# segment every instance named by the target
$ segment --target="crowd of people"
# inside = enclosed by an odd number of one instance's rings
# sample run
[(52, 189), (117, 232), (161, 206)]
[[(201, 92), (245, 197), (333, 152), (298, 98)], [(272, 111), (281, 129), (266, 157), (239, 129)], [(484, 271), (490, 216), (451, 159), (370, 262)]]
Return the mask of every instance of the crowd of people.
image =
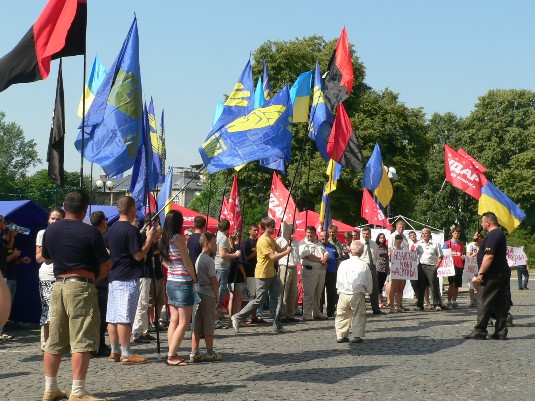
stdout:
[[(228, 328), (224, 322), (226, 314), (235, 333), (252, 324), (265, 322), (263, 316), (264, 306), (268, 307), (274, 335), (286, 333), (283, 323), (333, 319), (337, 342), (363, 343), (367, 319), (365, 297), (369, 293), (371, 316), (424, 310), (437, 311), (459, 307), (458, 292), (463, 283), (464, 258), (477, 257), (479, 272), (469, 283), (470, 307), (478, 307), (476, 327), (465, 339), (486, 339), (489, 318), (495, 319), (495, 331), (491, 338), (507, 339), (507, 321), (511, 300), (509, 284), (510, 272), (505, 253), (505, 238), (493, 213), (484, 214), (481, 221), (485, 237), (478, 230), (467, 247), (460, 241), (461, 229), (454, 228), (450, 239), (443, 244), (433, 240), (430, 229), (424, 228), (419, 240), (413, 230), (405, 236), (405, 221), (399, 220), (390, 236), (380, 233), (374, 241), (369, 227), (345, 233), (345, 242), (340, 241), (336, 224), (318, 233), (314, 226), (307, 226), (304, 240), (296, 241), (293, 226), (282, 235), (276, 236), (276, 221), (268, 217), (248, 227), (248, 236), (242, 241), (240, 231), (230, 232), (230, 222), (224, 218), (219, 221), (217, 235), (206, 231), (206, 219), (201, 216), (195, 217), (193, 228), (183, 231), (183, 215), (178, 211), (168, 212), (161, 227), (158, 217), (147, 216), (140, 228), (134, 198), (127, 196), (118, 201), (119, 220), (108, 228), (106, 215), (100, 211), (92, 212), (89, 225), (83, 222), (90, 198), (83, 191), (73, 191), (66, 196), (63, 208), (50, 211), (48, 228), (39, 232), (36, 241), (36, 262), (42, 263), (39, 273), (39, 290), (42, 304), (41, 327), (41, 349), (44, 353), (45, 387), (43, 400), (56, 400), (67, 396), (56, 384), (62, 354), (72, 353), (73, 382), (69, 400), (99, 401), (85, 389), (85, 380), (91, 355), (106, 356), (110, 362), (125, 365), (146, 364), (149, 360), (132, 352), (131, 343), (147, 343), (156, 339), (153, 334), (165, 328), (162, 317), (165, 307), (167, 318), (167, 366), (183, 366), (197, 362), (215, 362), (224, 359), (214, 348), (214, 330)], [(412, 250), (418, 255), (418, 279), (410, 282), (417, 300), (410, 308), (403, 304), (403, 292), (407, 281), (390, 278), (390, 258), (393, 250)], [(437, 274), (445, 248), (450, 248), (456, 273), (448, 279), (447, 303), (443, 298)], [(0, 245), (0, 263), (3, 275), (10, 261), (21, 255), (13, 246), (14, 235), (10, 231)], [(181, 357), (179, 353), (187, 329), (191, 329), (191, 350), (189, 356)], [(527, 280), (519, 276), (519, 288), (527, 290)], [(302, 310), (297, 312), (298, 298), (302, 287)], [(0, 216), (0, 229), (5, 230), (5, 220)], [(206, 352), (201, 352), (201, 338), (205, 344)], [(110, 346), (105, 344), (106, 331)]]

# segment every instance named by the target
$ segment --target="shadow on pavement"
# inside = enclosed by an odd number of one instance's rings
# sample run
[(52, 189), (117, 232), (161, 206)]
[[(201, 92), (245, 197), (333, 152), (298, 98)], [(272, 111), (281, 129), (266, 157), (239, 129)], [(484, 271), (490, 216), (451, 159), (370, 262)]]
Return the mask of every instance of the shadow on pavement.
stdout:
[(256, 381), (268, 381), (272, 382), (283, 381), (290, 381), (329, 384), (335, 384), (341, 381), (353, 378), (361, 374), (370, 372), (374, 370), (382, 368), (382, 366), (350, 366), (341, 368), (337, 368), (335, 374), (326, 374), (325, 367), (321, 366), (322, 367), (307, 369), (289, 370), (278, 372), (269, 372), (251, 376), (247, 380), (255, 382)]
[(123, 400), (127, 401), (138, 400), (163, 399), (167, 397), (176, 397), (181, 395), (196, 394), (202, 394), (206, 395), (206, 399), (216, 399), (215, 394), (226, 394), (242, 386), (226, 385), (186, 385), (175, 384), (171, 385), (160, 386), (149, 389), (138, 390), (132, 389), (116, 392), (101, 393), (97, 395), (118, 400)]

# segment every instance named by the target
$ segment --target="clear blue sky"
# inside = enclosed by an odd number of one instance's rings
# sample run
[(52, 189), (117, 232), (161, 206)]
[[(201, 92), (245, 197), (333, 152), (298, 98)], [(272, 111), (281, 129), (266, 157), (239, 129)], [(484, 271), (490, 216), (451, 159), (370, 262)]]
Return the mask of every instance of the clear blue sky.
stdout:
[[(201, 162), (197, 149), (209, 132), (216, 101), (233, 87), (251, 52), (267, 40), (289, 40), (317, 34), (328, 40), (337, 38), (344, 24), (359, 56), (366, 68), (366, 83), (377, 90), (388, 88), (400, 94), (400, 100), (410, 107), (422, 107), (427, 114), (452, 112), (465, 117), (472, 111), (478, 97), (495, 88), (522, 88), (535, 90), (535, 2), (530, 0), (508, 2), (492, 0), (481, 2), (460, 0), (444, 1), (415, 0), (343, 1), (206, 1), (88, 0), (87, 61), (88, 73), (96, 53), (108, 68), (119, 51), (135, 13), (138, 19), (142, 84), (145, 99), (154, 98), (158, 123), (161, 109), (165, 108), (168, 163), (179, 167)], [(35, 139), (42, 164), (31, 170), (46, 168), (46, 153), (54, 101), (58, 61), (52, 63), (51, 76), (46, 81), (15, 85), (0, 94), (0, 109), (6, 113), (6, 119), (22, 126), (27, 139)], [(79, 122), (76, 112), (82, 89), (82, 57), (64, 58), (64, 77), (67, 127), (65, 167), (67, 171), (79, 171), (80, 156), (73, 146)], [(16, 2), (3, 2), (0, 6), (0, 55), (7, 53), (22, 37), (43, 10), (46, 0), (23, 0)], [(89, 174), (89, 162), (83, 168)], [(98, 166), (94, 174), (103, 172)]]

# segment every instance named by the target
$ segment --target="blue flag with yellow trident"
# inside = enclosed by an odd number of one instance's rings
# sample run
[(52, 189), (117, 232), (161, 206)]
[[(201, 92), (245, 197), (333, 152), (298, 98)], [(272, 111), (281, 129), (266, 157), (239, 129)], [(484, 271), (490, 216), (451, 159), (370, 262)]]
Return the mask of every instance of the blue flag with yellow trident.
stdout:
[(213, 133), (202, 145), (199, 150), (201, 156), (210, 173), (214, 173), (227, 168), (232, 168), (248, 162), (265, 158), (285, 158), (289, 156), (292, 138), (291, 129), (293, 112), (289, 94), (289, 87), (285, 86), (273, 99), (268, 101), (260, 108), (254, 110), (244, 117), (239, 118)]
[(263, 65), (263, 79), (262, 86), (263, 90), (264, 98), (266, 101), (271, 99), (272, 97), (271, 86), (268, 71), (266, 60), (264, 58)]
[(141, 81), (139, 61), (139, 42), (136, 17), (132, 25), (119, 54), (99, 88), (86, 116), (85, 125), (81, 130), (75, 142), (76, 149), (81, 152), (82, 146), (82, 133), (84, 137), (84, 157), (89, 161), (100, 165), (108, 176), (115, 176), (131, 168), (134, 162), (140, 142), (143, 110)]
[(154, 167), (153, 172), (156, 176), (154, 178), (156, 183), (160, 184), (164, 182), (165, 176), (163, 168), (164, 150), (163, 138), (159, 135), (156, 120), (153, 100), (151, 96), (148, 111), (148, 120), (149, 130), (152, 148), (152, 156)]
[(213, 133), (220, 129), (229, 123), (237, 119), (246, 115), (252, 111), (254, 107), (254, 82), (253, 82), (251, 65), (250, 61), (248, 61), (242, 73), (230, 94), (223, 105), (223, 109), (219, 118), (213, 126), (213, 130), (209, 134), (207, 138), (211, 137)]
[(309, 120), (309, 131), (308, 136), (315, 140), (318, 150), (325, 161), (331, 160), (327, 153), (327, 144), (334, 118), (332, 114), (324, 100), (323, 85), (318, 61), (316, 63), (313, 93), (313, 100)]

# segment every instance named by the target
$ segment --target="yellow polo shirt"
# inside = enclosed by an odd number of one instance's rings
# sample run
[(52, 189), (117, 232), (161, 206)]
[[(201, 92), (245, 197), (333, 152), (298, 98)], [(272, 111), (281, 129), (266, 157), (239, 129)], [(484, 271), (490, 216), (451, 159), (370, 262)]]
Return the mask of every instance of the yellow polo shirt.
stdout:
[(280, 247), (277, 244), (274, 239), (269, 236), (262, 235), (257, 242), (257, 262), (255, 270), (255, 278), (271, 278), (275, 276), (276, 272), (274, 262), (269, 259), (269, 254), (275, 252), (280, 251)]

